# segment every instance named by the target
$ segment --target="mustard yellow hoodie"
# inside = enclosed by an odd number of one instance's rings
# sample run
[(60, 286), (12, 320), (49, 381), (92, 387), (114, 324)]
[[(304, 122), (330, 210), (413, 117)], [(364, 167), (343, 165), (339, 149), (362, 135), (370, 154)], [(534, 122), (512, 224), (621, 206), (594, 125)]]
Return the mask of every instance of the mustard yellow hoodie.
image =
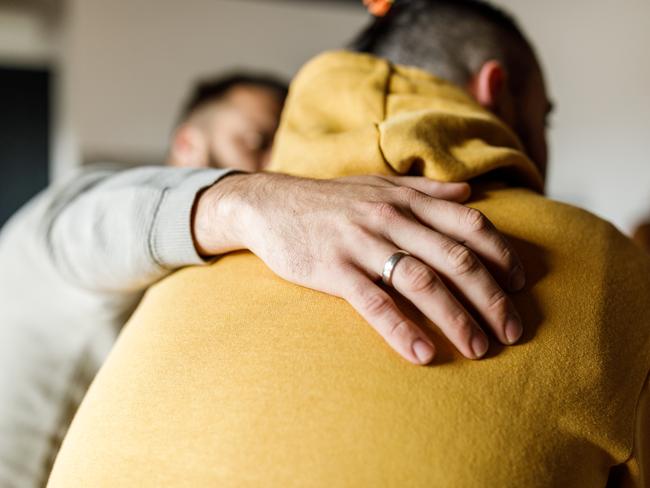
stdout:
[(381, 59), (349, 53), (327, 53), (310, 62), (294, 80), (276, 144), (273, 170), (325, 178), (358, 173), (422, 173), (442, 180), (474, 181), (474, 203), (511, 238), (524, 261), (528, 279), (527, 289), (514, 297), (527, 329), (522, 344), (505, 348), (492, 344), (490, 358), (476, 362), (462, 359), (440, 337), (436, 364), (430, 367), (413, 366), (394, 354), (345, 301), (283, 282), (250, 253), (234, 253), (207, 267), (182, 270), (153, 288), (133, 317), (88, 394), (68, 434), (50, 480), (50, 487), (266, 486), (369, 487), (571, 487), (648, 486), (650, 411), (645, 384), (650, 366), (650, 261), (609, 224), (579, 209), (548, 200), (541, 195), (542, 179), (509, 129), (458, 89), (416, 69), (390, 65)]

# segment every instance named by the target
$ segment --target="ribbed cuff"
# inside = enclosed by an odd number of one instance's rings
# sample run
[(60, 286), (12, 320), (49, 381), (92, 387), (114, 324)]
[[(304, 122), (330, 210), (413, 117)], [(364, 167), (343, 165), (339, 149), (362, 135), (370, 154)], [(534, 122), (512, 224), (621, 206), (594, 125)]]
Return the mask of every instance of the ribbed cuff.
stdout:
[(154, 258), (159, 265), (168, 269), (174, 269), (190, 265), (200, 265), (206, 262), (198, 253), (194, 244), (192, 228), (192, 212), (198, 192), (210, 186), (225, 176), (236, 171), (233, 170), (209, 169), (193, 170), (177, 185), (165, 189), (153, 223), (150, 237), (151, 249)]

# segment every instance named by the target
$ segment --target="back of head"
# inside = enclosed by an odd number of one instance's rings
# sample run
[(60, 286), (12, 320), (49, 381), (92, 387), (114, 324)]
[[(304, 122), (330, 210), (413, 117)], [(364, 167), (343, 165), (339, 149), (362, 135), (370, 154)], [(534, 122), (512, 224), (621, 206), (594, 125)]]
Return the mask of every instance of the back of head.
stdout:
[(515, 131), (525, 147), (525, 152), (544, 174), (547, 163), (548, 151), (546, 137), (547, 118), (553, 105), (548, 99), (543, 74), (533, 48), (514, 19), (502, 10), (483, 0), (395, 0), (385, 16), (375, 18), (350, 46), (354, 50), (383, 58), (394, 64), (414, 66), (452, 83), (469, 92), (481, 105), (497, 115)]
[(388, 13), (382, 17), (377, 17), (351, 44), (351, 50), (377, 55), (397, 64), (416, 66), (462, 87), (466, 86), (482, 64), (490, 60), (499, 61), (506, 67), (513, 91), (517, 92), (536, 63), (533, 49), (513, 18), (503, 11), (481, 0), (396, 0)]

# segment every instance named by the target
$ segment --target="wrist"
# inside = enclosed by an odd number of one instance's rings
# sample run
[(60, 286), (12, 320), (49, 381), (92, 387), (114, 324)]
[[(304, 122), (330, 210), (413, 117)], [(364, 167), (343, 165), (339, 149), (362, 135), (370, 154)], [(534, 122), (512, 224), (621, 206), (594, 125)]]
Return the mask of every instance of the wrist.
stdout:
[(245, 248), (244, 232), (245, 228), (246, 200), (248, 182), (254, 175), (243, 173), (234, 173), (223, 178), (197, 195), (192, 220), (192, 229), (197, 252), (204, 257), (209, 257)]

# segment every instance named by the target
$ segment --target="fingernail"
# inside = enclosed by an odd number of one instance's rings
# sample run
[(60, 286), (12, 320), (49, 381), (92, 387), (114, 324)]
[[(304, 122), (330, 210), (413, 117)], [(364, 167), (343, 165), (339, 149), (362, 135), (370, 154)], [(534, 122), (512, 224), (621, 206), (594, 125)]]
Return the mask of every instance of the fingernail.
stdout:
[(430, 362), (433, 358), (434, 354), (434, 350), (432, 346), (421, 339), (417, 339), (412, 346), (413, 351), (418, 360), (422, 364), (426, 364)]
[(471, 344), (472, 349), (476, 358), (480, 358), (485, 355), (488, 349), (489, 345), (487, 339), (483, 333), (477, 332), (472, 339)]
[(509, 287), (511, 291), (520, 291), (525, 285), (526, 281), (525, 274), (521, 266), (517, 265), (513, 270), (510, 276), (509, 283)]
[(523, 327), (520, 319), (516, 316), (510, 315), (506, 323), (505, 328), (505, 335), (507, 340), (509, 344), (513, 344), (517, 342), (520, 338), (523, 332)]

